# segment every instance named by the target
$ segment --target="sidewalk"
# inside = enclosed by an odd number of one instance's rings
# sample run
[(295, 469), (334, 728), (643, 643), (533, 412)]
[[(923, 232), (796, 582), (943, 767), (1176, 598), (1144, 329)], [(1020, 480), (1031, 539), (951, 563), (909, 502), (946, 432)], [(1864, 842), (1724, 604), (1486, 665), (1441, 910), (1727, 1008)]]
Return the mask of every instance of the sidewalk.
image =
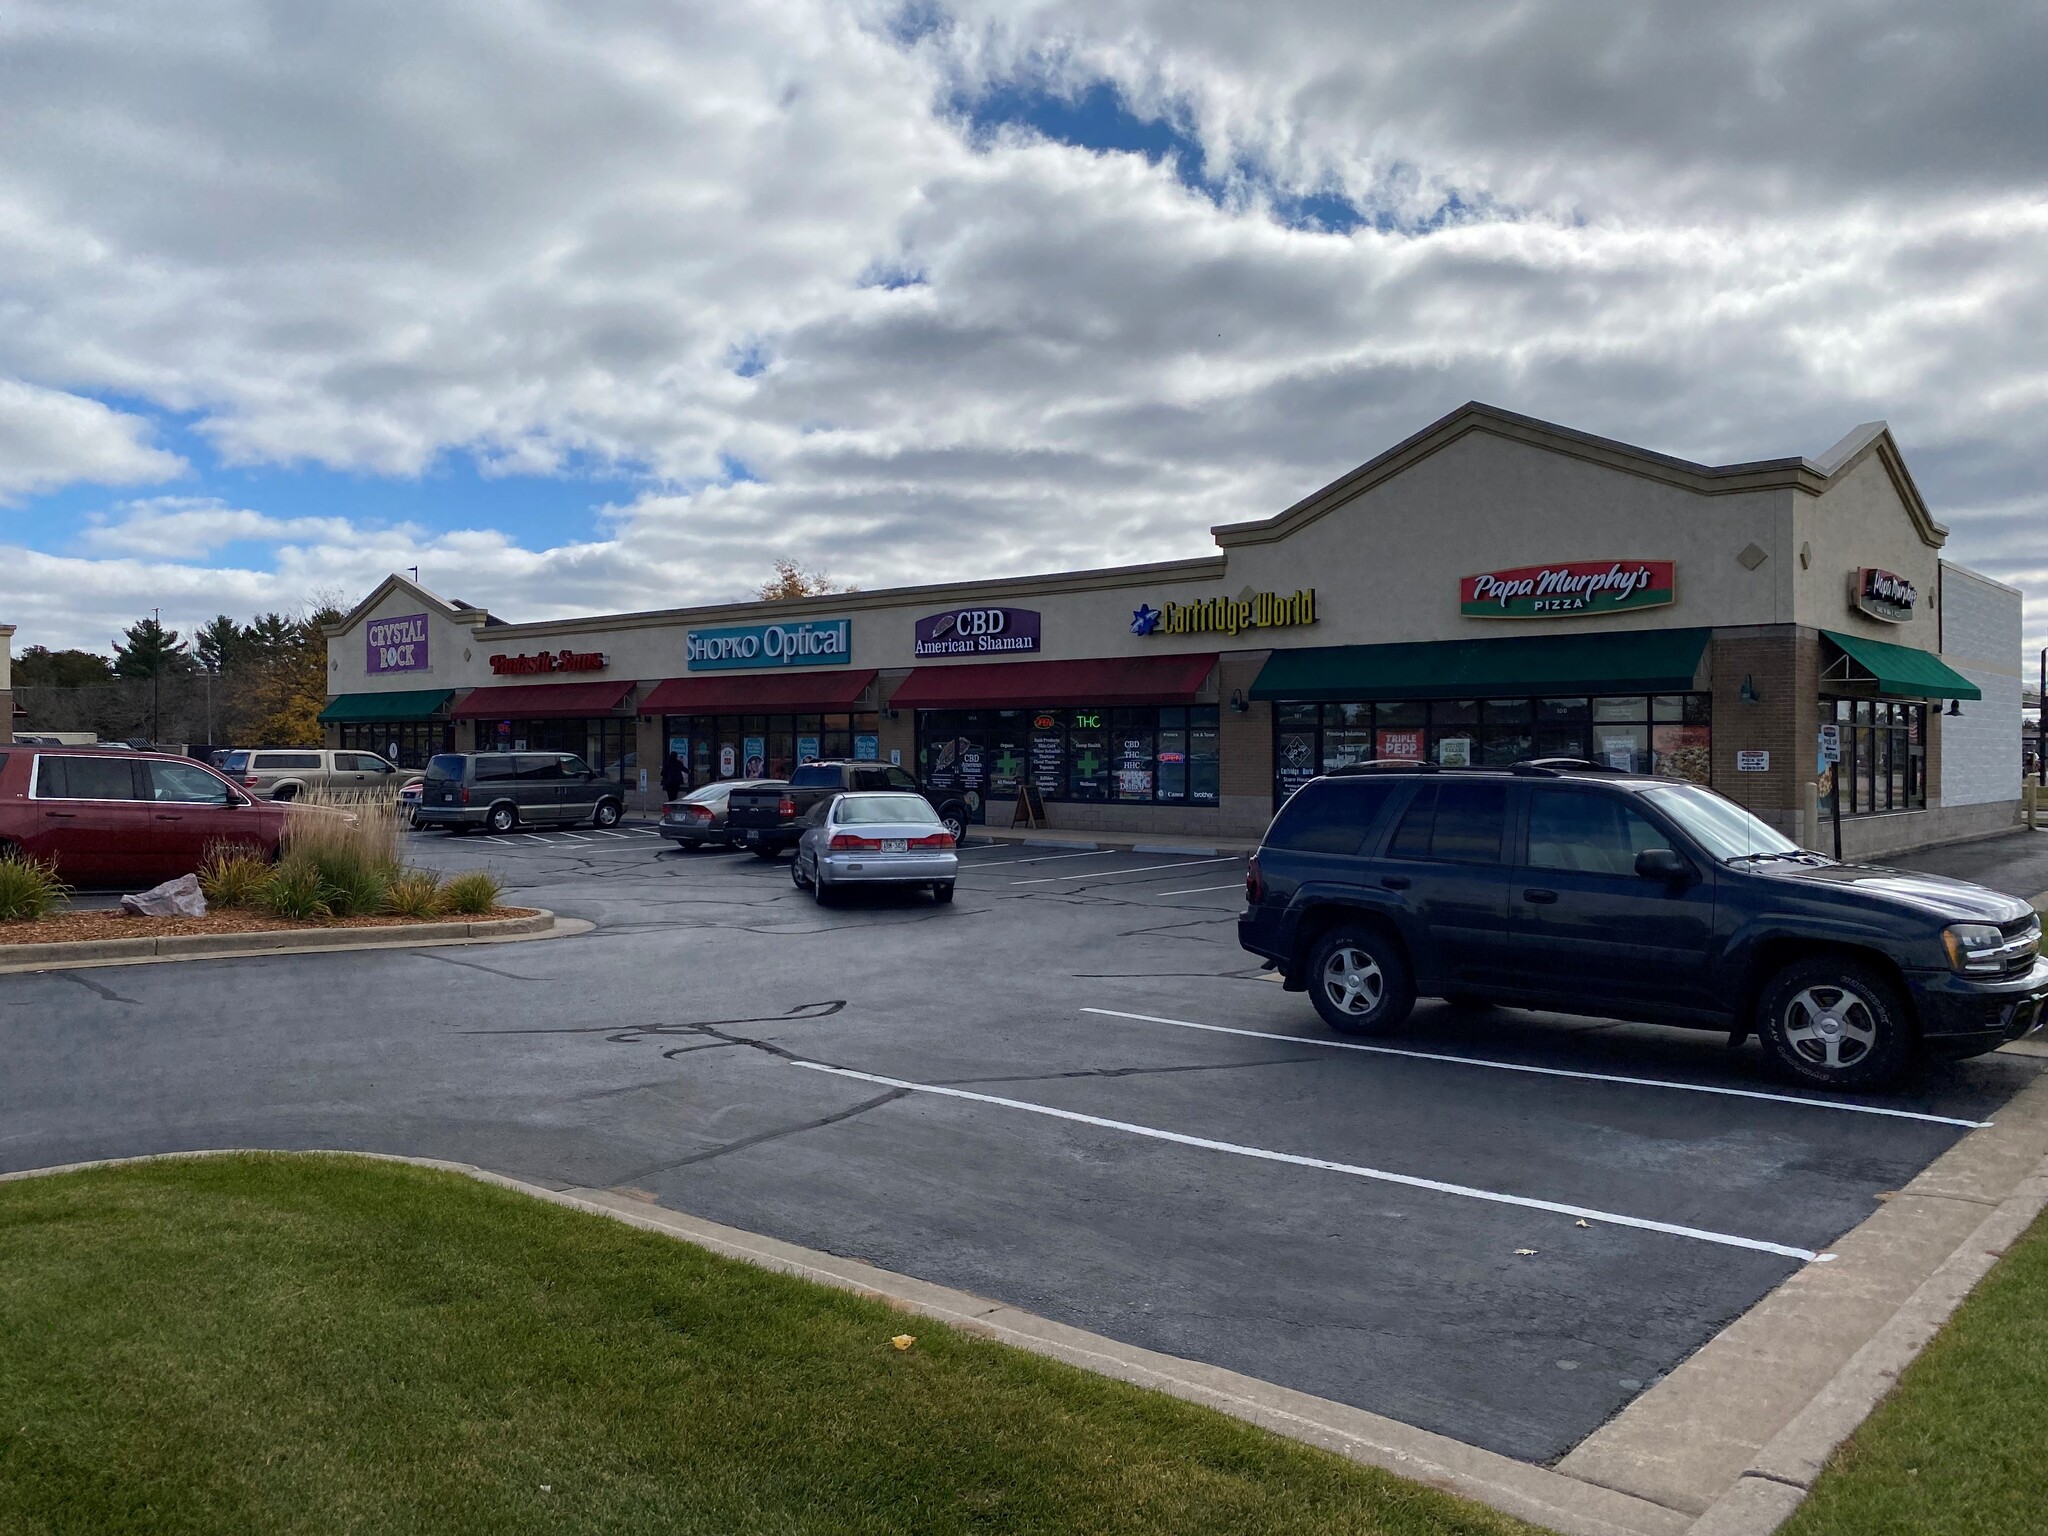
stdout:
[(1200, 837), (1141, 833), (1091, 833), (1079, 830), (977, 827), (970, 829), (966, 846), (993, 843), (1067, 850), (1113, 849), (1144, 853), (1207, 855), (1251, 854), (1257, 846), (1256, 841), (1244, 838), (1206, 839)]

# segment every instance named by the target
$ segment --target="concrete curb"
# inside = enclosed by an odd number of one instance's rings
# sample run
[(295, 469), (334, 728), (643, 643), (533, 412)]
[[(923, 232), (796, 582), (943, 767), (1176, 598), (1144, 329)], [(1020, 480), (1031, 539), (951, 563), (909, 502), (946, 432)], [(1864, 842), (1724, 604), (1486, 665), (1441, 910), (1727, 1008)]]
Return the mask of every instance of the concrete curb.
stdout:
[(413, 947), (440, 947), (459, 944), (564, 937), (590, 931), (595, 925), (541, 910), (525, 917), (370, 928), (341, 928), (218, 934), (173, 935), (164, 937), (0, 946), (0, 975), (39, 970), (88, 968), (199, 959)]
[(2011, 1246), (2021, 1238), (2048, 1203), (2048, 1159), (2002, 1202), (1798, 1415), (1771, 1439), (1739, 1479), (1692, 1527), (1692, 1536), (1769, 1536), (1798, 1508), (1835, 1449), (1871, 1414), (1897, 1384), (1899, 1378)]
[[(1682, 1536), (1689, 1522), (1682, 1514), (1360, 1410), (1239, 1374), (1124, 1344), (978, 1296), (687, 1215), (607, 1190), (536, 1185), (464, 1163), (388, 1154), (315, 1152), (285, 1155), (362, 1156), (446, 1171), (683, 1241), (740, 1261), (883, 1302), (905, 1313), (935, 1319), (969, 1333), (1204, 1406), (1276, 1433), (1497, 1509), (1569, 1536)], [(236, 1148), (93, 1161), (0, 1175), (0, 1183), (100, 1168), (195, 1157), (236, 1155)]]
[(1804, 1267), (1558, 1462), (1557, 1471), (1696, 1517), (1696, 1536), (1764, 1536), (1794, 1511), (1834, 1447), (1863, 1421), (1973, 1286), (2048, 1202), (2048, 1073), (2014, 1096), (1985, 1128), (1973, 1131), (1828, 1249), (1836, 1263)]

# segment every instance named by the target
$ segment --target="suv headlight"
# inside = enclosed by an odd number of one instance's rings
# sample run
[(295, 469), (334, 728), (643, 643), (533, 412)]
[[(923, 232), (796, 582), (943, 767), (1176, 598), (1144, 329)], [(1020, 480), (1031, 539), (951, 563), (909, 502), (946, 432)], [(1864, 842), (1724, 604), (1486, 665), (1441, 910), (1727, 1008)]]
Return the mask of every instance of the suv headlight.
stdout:
[(1999, 928), (1989, 924), (1966, 923), (1952, 925), (1944, 929), (1942, 937), (1952, 970), (1960, 974), (1997, 974), (2005, 969), (2013, 954), (2013, 947)]

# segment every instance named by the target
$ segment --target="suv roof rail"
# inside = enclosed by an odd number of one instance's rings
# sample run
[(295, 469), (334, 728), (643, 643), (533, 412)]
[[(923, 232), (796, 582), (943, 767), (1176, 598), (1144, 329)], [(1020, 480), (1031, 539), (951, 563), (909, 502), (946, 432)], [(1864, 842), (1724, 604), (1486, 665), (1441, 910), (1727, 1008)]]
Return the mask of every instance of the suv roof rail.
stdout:
[(1522, 776), (1557, 777), (1569, 773), (1594, 773), (1621, 776), (1624, 770), (1583, 758), (1564, 756), (1517, 761), (1509, 766), (1509, 771)]
[(1328, 770), (1324, 777), (1349, 776), (1389, 772), (1406, 772), (1435, 773), (1440, 771), (1440, 765), (1431, 761), (1411, 759), (1371, 759), (1344, 765)]

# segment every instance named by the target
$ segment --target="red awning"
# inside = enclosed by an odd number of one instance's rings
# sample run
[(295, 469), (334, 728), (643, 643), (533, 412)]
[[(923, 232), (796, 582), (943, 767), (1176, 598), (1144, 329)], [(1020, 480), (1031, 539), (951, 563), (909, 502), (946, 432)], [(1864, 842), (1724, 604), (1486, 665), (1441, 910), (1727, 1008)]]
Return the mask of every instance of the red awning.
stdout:
[(474, 689), (451, 710), (454, 719), (535, 719), (601, 716), (613, 713), (633, 689), (632, 679), (560, 684), (530, 684), (487, 686)]
[(721, 675), (674, 678), (660, 682), (638, 707), (641, 714), (693, 714), (847, 711), (857, 704), (877, 674), (874, 669), (863, 670), (799, 671), (765, 674)]
[(1007, 662), (920, 667), (913, 670), (889, 701), (890, 708), (1021, 708), (1100, 705), (1181, 704), (1193, 702), (1219, 659), (1214, 653), (1066, 661)]

